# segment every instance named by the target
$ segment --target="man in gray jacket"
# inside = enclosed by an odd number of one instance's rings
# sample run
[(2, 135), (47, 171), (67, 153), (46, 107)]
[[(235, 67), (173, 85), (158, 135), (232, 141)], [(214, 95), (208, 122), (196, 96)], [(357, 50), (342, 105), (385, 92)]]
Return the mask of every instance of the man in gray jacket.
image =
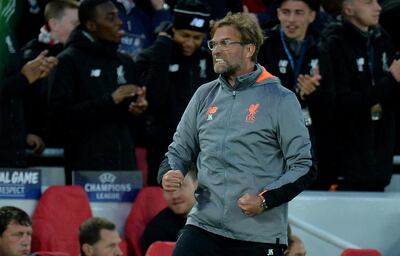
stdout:
[(198, 188), (195, 193), (197, 202), (190, 213), (184, 230), (178, 241), (173, 255), (219, 255), (282, 255), (287, 243), (287, 218), (288, 202), (309, 185), (315, 179), (315, 174), (311, 167), (310, 141), (299, 104), (294, 94), (282, 86), (279, 80), (271, 75), (261, 66), (256, 63), (256, 57), (263, 40), (262, 32), (258, 25), (241, 13), (227, 16), (214, 24), (211, 33), (212, 39), (207, 43), (213, 55), (214, 71), (220, 75), (218, 79), (203, 85), (196, 91), (184, 113), (159, 172), (159, 180), (166, 191), (175, 191), (180, 187), (192, 161), (196, 162), (198, 173)]

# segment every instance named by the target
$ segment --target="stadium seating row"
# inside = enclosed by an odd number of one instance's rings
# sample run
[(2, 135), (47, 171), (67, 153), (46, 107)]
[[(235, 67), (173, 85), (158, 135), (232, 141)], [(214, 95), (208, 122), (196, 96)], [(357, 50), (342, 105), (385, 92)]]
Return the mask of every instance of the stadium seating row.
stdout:
[[(32, 217), (33, 223), (32, 252), (36, 252), (36, 255), (79, 255), (78, 231), (79, 225), (87, 219), (93, 216), (89, 201), (87, 194), (81, 186), (50, 186), (44, 193), (40, 199), (35, 209)], [(170, 256), (176, 243), (170, 242), (156, 242), (150, 246), (145, 255), (141, 250), (140, 241), (146, 226), (154, 216), (167, 206), (162, 194), (162, 189), (159, 187), (149, 187), (144, 188), (140, 191), (128, 216), (125, 226), (125, 231), (122, 237), (121, 249), (125, 255), (140, 256)], [(341, 256), (380, 256), (379, 251), (372, 249), (349, 249), (342, 251)], [(51, 254), (39, 253), (40, 252), (51, 252)]]
[[(43, 194), (34, 210), (32, 218), (33, 224), (32, 252), (50, 252), (65, 253), (68, 255), (79, 255), (78, 231), (79, 225), (87, 219), (93, 216), (89, 201), (87, 194), (81, 186), (50, 186)], [(122, 234), (123, 240), (120, 246), (125, 255), (129, 255), (140, 256), (144, 255), (140, 246), (140, 239), (148, 222), (160, 211), (167, 206), (160, 187), (146, 187), (141, 190), (136, 199), (133, 208), (128, 216), (125, 228), (125, 234)], [(157, 250), (158, 246), (164, 247), (162, 242), (160, 245), (155, 245), (152, 251)]]

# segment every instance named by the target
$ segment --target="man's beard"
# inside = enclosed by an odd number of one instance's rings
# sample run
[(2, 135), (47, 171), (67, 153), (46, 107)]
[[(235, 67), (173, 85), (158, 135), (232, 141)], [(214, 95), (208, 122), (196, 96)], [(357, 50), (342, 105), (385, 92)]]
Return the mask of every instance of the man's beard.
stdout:
[(214, 70), (217, 74), (221, 74), (223, 76), (228, 78), (229, 77), (236, 73), (240, 68), (240, 65), (235, 65), (237, 66), (229, 66), (223, 69), (220, 69), (219, 71), (214, 68)]

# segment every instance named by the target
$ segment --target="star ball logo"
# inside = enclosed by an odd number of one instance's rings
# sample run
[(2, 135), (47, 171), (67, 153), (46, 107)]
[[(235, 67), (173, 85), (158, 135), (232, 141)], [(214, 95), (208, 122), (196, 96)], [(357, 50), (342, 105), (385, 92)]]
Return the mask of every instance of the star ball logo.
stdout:
[(104, 173), (99, 176), (99, 181), (104, 184), (105, 183), (114, 183), (116, 179), (116, 176), (111, 173)]

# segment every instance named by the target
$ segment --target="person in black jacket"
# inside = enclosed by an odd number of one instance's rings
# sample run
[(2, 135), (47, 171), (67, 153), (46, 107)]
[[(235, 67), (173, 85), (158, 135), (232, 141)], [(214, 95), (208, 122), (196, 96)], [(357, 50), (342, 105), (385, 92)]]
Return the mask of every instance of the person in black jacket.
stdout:
[[(400, 57), (400, 34), (398, 31), (398, 25), (400, 22), (400, 1), (396, 0), (384, 0), (380, 2), (382, 7), (382, 11), (380, 17), (379, 23), (388, 33), (391, 36), (397, 56)], [(400, 135), (400, 111), (398, 111), (396, 118), (396, 145), (395, 154), (400, 156), (400, 139), (398, 139)], [(395, 166), (398, 173), (399, 172), (400, 166)], [(400, 104), (398, 104), (397, 108), (400, 109)]]
[(186, 0), (178, 3), (174, 10), (175, 19), (173, 25), (166, 24), (153, 45), (137, 56), (137, 62), (144, 71), (143, 83), (148, 89), (149, 109), (146, 118), (147, 147), (148, 181), (148, 185), (157, 185), (157, 178), (158, 168), (170, 144), (177, 125), (191, 97), (200, 85), (211, 80), (216, 77), (212, 69), (212, 58), (210, 52), (201, 46), (208, 30), (209, 15), (208, 7), (196, 0)]
[(145, 253), (150, 245), (154, 242), (159, 241), (176, 241), (187, 220), (187, 216), (194, 205), (196, 200), (194, 193), (198, 186), (196, 165), (193, 163), (188, 173), (185, 177), (180, 188), (174, 192), (163, 190), (163, 196), (168, 206), (157, 214), (147, 225), (141, 238), (141, 242), (142, 252)]
[(0, 10), (0, 167), (12, 167), (16, 168), (27, 167), (27, 159), (26, 152), (27, 146), (32, 147), (35, 153), (39, 154), (43, 151), (44, 147), (42, 139), (27, 129), (25, 125), (25, 116), (22, 103), (24, 97), (29, 87), (34, 86), (33, 83), (38, 80), (47, 76), (49, 72), (57, 63), (57, 59), (53, 57), (46, 57), (48, 51), (43, 51), (33, 60), (23, 65), (22, 58), (13, 33), (14, 12), (16, 11), (13, 1), (5, 1)]
[[(317, 189), (328, 189), (332, 179), (329, 175), (325, 163), (323, 151), (327, 142), (322, 140), (323, 134), (326, 129), (321, 127), (324, 123), (326, 118), (331, 117), (325, 112), (330, 108), (326, 106), (329, 102), (326, 98), (325, 88), (320, 88), (319, 84), (322, 78), (319, 73), (320, 68), (324, 69), (328, 66), (319, 67), (318, 63), (320, 58), (318, 50), (319, 39), (319, 35), (310, 30), (310, 26), (314, 21), (319, 8), (318, 2), (314, 0), (280, 0), (275, 3), (278, 4), (277, 15), (281, 24), (267, 32), (266, 39), (260, 50), (258, 58), (258, 62), (264, 66), (281, 80), (283, 86), (296, 93), (298, 99), (301, 105), (306, 125), (309, 131), (312, 143), (314, 155), (317, 159), (314, 166), (319, 169), (318, 178), (313, 187)], [(321, 158), (321, 163), (317, 161)], [(319, 151), (322, 151), (321, 157)]]
[[(383, 191), (385, 186), (389, 184), (391, 177), (395, 138), (395, 102), (398, 101), (400, 85), (400, 60), (395, 60), (393, 47), (387, 34), (378, 25), (379, 16), (381, 8), (376, 0), (367, 1), (359, 0), (343, 0), (343, 21), (330, 27), (323, 35), (323, 43), (321, 47), (328, 56), (327, 60), (331, 65), (328, 73), (331, 73), (333, 92), (335, 99), (335, 120), (331, 124), (335, 129), (334, 139), (335, 143), (330, 152), (336, 159), (336, 170), (338, 177), (338, 190)], [(320, 63), (321, 68), (328, 63)]]
[[(46, 4), (44, 15), (47, 23), (41, 27), (40, 33), (36, 38), (28, 42), (22, 49), (24, 62), (27, 62), (35, 58), (44, 50), (48, 50), (48, 56), (56, 56), (62, 51), (67, 40), (73, 29), (79, 24), (78, 13), (79, 2), (72, 0), (53, 0)], [(35, 83), (35, 86), (30, 87), (28, 95), (24, 100), (24, 109), (26, 114), (28, 126), (34, 132), (42, 137), (46, 145), (52, 147), (62, 147), (61, 143), (54, 137), (54, 133), (50, 122), (47, 103), (48, 91), (48, 79), (41, 79)]]
[(136, 166), (133, 137), (131, 131), (131, 126), (135, 124), (135, 116), (141, 114), (147, 106), (147, 102), (145, 98), (145, 89), (136, 85), (136, 71), (134, 63), (130, 57), (117, 52), (118, 45), (123, 33), (121, 29), (122, 23), (118, 16), (118, 12), (111, 0), (83, 0), (80, 5), (78, 13), (80, 24), (71, 34), (65, 49), (59, 56), (59, 65), (49, 78), (49, 106), (66, 137), (65, 144), (65, 157), (67, 174), (72, 170), (134, 170)]

